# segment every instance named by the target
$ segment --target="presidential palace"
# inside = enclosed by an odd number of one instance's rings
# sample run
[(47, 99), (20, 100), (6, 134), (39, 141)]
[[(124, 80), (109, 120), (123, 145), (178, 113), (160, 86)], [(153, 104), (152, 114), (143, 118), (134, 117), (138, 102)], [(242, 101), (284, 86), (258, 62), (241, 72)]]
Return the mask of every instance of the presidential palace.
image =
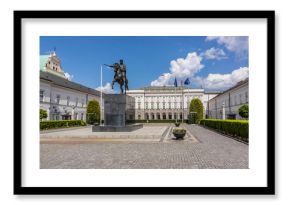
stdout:
[[(209, 92), (202, 89), (197, 89), (180, 86), (176, 87), (172, 86), (151, 86), (127, 91), (127, 95), (131, 97), (133, 105), (134, 112), (130, 112), (126, 118), (130, 120), (174, 120), (172, 119), (186, 120), (189, 114), (189, 106), (192, 99), (196, 98), (200, 99), (204, 107), (204, 117), (209, 118), (221, 118), (222, 109), (226, 109), (226, 119), (241, 119), (238, 113), (239, 106), (248, 103), (248, 78), (233, 87), (223, 92)], [(61, 66), (61, 62), (55, 52), (48, 55), (40, 55), (40, 108), (46, 110), (48, 114), (47, 120), (67, 120), (71, 119), (86, 120), (86, 106), (90, 100), (97, 100), (101, 105), (101, 93), (96, 90), (74, 82), (67, 78), (63, 69)], [(106, 100), (106, 94), (102, 92), (102, 99)]]

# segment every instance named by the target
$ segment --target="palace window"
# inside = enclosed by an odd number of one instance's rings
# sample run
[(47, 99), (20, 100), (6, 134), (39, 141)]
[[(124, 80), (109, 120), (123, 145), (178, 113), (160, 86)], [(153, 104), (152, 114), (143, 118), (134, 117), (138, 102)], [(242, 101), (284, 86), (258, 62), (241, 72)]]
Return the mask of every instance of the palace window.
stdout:
[(141, 104), (142, 103), (138, 102), (138, 109), (141, 109)]
[(165, 102), (163, 102), (163, 109), (165, 109)]
[(75, 107), (76, 106), (78, 105), (78, 97), (76, 97)]
[(67, 106), (69, 106), (70, 100), (70, 96), (67, 96)]
[(235, 98), (235, 105), (237, 105), (237, 96), (235, 96), (234, 100)]
[(155, 103), (151, 102), (151, 109), (154, 109), (154, 104)]
[(57, 95), (56, 98), (56, 104), (59, 104), (60, 102), (60, 95)]
[(242, 94), (239, 94), (239, 100), (240, 104), (244, 103), (242, 101)]
[(84, 107), (84, 101), (86, 100), (82, 99), (82, 107)]
[(248, 101), (248, 92), (246, 92), (245, 94), (246, 104)]
[(145, 104), (145, 108), (148, 109), (148, 103), (146, 102)]
[(43, 102), (44, 100), (44, 90), (40, 90), (40, 101)]

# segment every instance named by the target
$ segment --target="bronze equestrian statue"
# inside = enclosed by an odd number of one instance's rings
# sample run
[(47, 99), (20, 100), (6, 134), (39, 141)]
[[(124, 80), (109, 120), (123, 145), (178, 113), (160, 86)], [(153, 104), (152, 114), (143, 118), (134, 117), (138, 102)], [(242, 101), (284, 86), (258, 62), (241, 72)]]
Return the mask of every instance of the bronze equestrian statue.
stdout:
[(126, 65), (124, 64), (122, 59), (121, 58), (120, 63), (114, 63), (113, 65), (109, 65), (103, 64), (106, 66), (110, 67), (114, 69), (114, 77), (112, 83), (112, 89), (114, 88), (114, 84), (115, 82), (119, 83), (121, 92), (122, 93), (124, 92), (123, 87), (125, 84), (125, 93), (126, 95), (126, 91), (129, 90), (128, 85), (128, 80), (126, 76)]

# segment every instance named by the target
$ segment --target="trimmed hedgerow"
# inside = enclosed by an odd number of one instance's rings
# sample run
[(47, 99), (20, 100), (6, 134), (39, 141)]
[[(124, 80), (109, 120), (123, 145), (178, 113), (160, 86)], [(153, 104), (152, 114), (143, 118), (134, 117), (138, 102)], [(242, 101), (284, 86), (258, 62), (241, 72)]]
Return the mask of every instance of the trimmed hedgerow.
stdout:
[(233, 136), (233, 137), (237, 138), (246, 142), (248, 142), (248, 132), (249, 134), (248, 127), (248, 121), (246, 120), (229, 120), (209, 119), (204, 119), (200, 121), (200, 123), (201, 125), (212, 128), (222, 133)]
[[(173, 120), (163, 120), (159, 119), (161, 120), (128, 120), (125, 122), (129, 124), (134, 123), (148, 123), (146, 122), (151, 123), (175, 123), (176, 121), (176, 120), (172, 119)], [(178, 121), (180, 124), (181, 120), (177, 120), (177, 123)], [(184, 121), (186, 124), (188, 120), (184, 120)]]
[(49, 120), (51, 121), (46, 121), (40, 122), (40, 130), (46, 129), (59, 128), (67, 127), (80, 126), (84, 126), (87, 124), (84, 121), (80, 120)]

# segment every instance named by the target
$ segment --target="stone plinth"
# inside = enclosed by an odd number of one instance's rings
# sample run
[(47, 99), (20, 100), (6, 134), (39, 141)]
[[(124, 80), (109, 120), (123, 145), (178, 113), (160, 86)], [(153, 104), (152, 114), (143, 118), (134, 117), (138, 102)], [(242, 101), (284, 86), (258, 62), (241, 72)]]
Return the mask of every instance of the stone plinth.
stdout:
[(104, 125), (107, 126), (116, 126), (120, 127), (125, 126), (126, 118), (126, 95), (124, 94), (109, 94), (107, 95), (106, 95), (104, 103)]
[(134, 98), (126, 95), (127, 94), (107, 94), (105, 95), (104, 104), (104, 125), (102, 126), (93, 126), (92, 131), (95, 132), (129, 132), (143, 127), (143, 125), (137, 124), (126, 125), (126, 120), (134, 120), (135, 115), (134, 111), (135, 101), (134, 103)]

